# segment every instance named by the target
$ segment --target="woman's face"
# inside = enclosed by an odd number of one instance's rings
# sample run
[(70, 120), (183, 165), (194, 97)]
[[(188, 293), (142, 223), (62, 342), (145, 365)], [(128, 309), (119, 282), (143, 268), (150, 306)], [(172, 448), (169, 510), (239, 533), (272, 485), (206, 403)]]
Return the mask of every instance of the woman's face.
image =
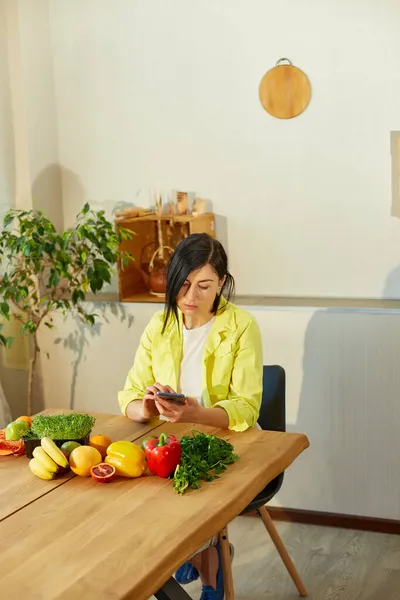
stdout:
[(205, 315), (211, 312), (216, 295), (220, 293), (225, 279), (219, 280), (218, 276), (211, 265), (207, 264), (201, 268), (191, 272), (181, 288), (177, 298), (177, 305), (184, 315), (191, 315), (200, 314)]

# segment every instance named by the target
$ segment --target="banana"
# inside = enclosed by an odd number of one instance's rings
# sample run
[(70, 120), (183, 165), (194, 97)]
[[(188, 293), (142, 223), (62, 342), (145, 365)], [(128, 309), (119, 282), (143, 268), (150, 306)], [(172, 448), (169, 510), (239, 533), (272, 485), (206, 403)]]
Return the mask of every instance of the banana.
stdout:
[(43, 449), (56, 464), (60, 466), (65, 468), (69, 466), (68, 460), (63, 453), (50, 438), (45, 437), (41, 439), (41, 446)]
[(51, 473), (58, 473), (59, 467), (54, 461), (44, 450), (41, 446), (36, 446), (33, 451), (33, 457), (39, 461), (45, 469)]
[(41, 462), (36, 458), (32, 458), (29, 462), (29, 467), (32, 473), (38, 477), (44, 480), (51, 480), (55, 477), (55, 473), (52, 473), (46, 470)]

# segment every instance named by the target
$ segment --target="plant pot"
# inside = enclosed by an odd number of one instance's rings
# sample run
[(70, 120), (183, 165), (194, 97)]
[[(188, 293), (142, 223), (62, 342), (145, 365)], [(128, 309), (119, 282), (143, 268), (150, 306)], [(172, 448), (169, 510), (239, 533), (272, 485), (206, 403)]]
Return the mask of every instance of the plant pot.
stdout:
[(173, 250), (168, 246), (160, 246), (155, 252), (152, 257), (149, 266), (149, 271), (148, 286), (151, 293), (159, 295), (165, 295), (167, 282), (167, 270), (169, 261), (169, 257), (173, 254)]
[[(41, 439), (30, 439), (26, 440), (23, 438), (25, 445), (26, 456), (29, 458), (33, 458), (33, 452), (34, 448), (41, 445)], [(90, 438), (90, 432), (85, 438), (75, 439), (71, 439), (53, 440), (55, 444), (59, 447), (64, 443), (68, 441), (73, 441), (78, 443), (82, 445), (88, 445)]]
[(167, 282), (166, 275), (166, 267), (161, 267), (153, 270), (150, 274), (148, 282), (149, 287), (151, 292), (160, 293), (166, 293), (166, 286)]

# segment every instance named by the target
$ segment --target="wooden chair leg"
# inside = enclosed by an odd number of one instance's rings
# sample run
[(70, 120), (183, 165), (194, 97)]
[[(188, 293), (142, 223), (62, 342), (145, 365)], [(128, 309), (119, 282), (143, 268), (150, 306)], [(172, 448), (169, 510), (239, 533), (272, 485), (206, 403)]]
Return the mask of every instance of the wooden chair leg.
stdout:
[(287, 569), (301, 597), (306, 597), (308, 593), (292, 561), (268, 511), (265, 506), (261, 506), (257, 511), (263, 522), (277, 550), (281, 557), (283, 562)]
[(224, 595), (225, 600), (234, 600), (235, 597), (234, 592), (233, 579), (231, 561), (229, 542), (228, 533), (228, 529), (226, 526), (219, 534), (219, 538), (222, 564), (224, 584), (225, 596)]

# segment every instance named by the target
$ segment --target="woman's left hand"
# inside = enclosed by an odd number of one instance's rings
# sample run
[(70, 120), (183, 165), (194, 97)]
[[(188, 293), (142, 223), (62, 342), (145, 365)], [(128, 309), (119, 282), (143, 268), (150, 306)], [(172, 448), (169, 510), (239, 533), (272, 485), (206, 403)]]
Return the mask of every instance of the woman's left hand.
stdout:
[(174, 404), (163, 398), (158, 398), (155, 403), (160, 414), (169, 419), (170, 422), (175, 423), (191, 423), (199, 423), (199, 417), (202, 407), (195, 398), (187, 397), (185, 399), (185, 404), (181, 405)]

